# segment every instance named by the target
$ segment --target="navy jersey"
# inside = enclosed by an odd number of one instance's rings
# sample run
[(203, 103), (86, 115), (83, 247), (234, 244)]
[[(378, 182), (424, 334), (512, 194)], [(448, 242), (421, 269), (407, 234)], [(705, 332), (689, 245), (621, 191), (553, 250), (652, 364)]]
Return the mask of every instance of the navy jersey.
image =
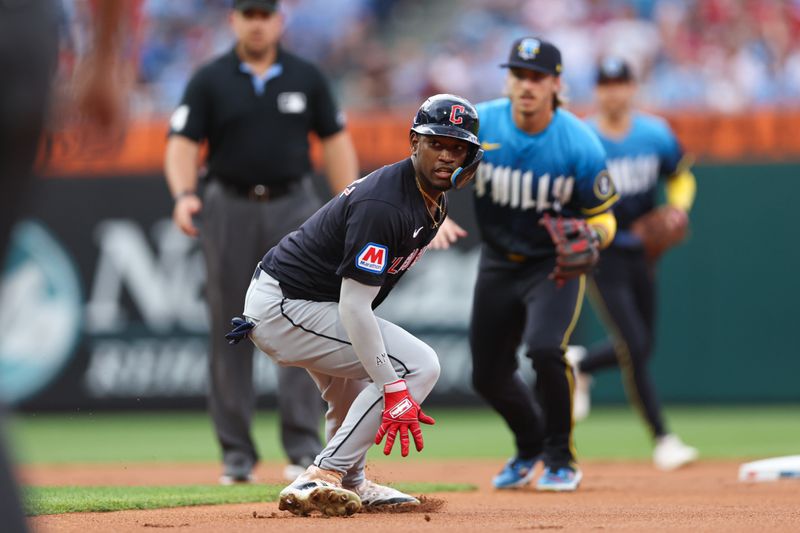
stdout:
[(367, 285), (382, 287), (373, 304), (373, 309), (382, 302), (405, 271), (418, 261), (438, 230), (432, 228), (432, 222), (421, 194), (416, 185), (414, 168), (410, 158), (384, 167), (353, 183), (319, 210), (298, 229), (285, 237), (263, 257), (262, 266), (273, 277), (278, 280), (285, 295), (290, 298), (317, 301), (339, 301), (342, 277), (350, 278)]
[(618, 231), (613, 244), (619, 246), (639, 245), (639, 241), (627, 231), (633, 221), (655, 207), (658, 178), (675, 174), (684, 153), (666, 121), (658, 117), (637, 112), (633, 114), (630, 129), (624, 137), (612, 138), (605, 136), (599, 131), (596, 117), (587, 118), (587, 123), (597, 134), (607, 153), (607, 165), (620, 197), (620, 201), (613, 207), (618, 223)]
[(554, 212), (573, 217), (587, 217), (605, 212), (617, 199), (614, 185), (606, 170), (605, 151), (594, 133), (582, 121), (566, 110), (556, 109), (550, 124), (539, 134), (528, 134), (518, 129), (512, 119), (510, 99), (505, 98), (477, 104), (480, 121), (479, 139), (486, 153), (477, 173), (474, 187), (477, 220), (483, 240), (495, 249), (534, 258), (555, 255), (554, 247), (548, 233), (538, 222), (544, 212)]

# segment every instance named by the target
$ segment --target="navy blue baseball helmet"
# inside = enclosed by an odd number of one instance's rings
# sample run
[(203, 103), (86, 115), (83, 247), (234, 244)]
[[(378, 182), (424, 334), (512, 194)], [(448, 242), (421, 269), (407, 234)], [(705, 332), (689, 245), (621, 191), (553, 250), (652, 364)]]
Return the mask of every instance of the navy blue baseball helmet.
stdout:
[(427, 99), (421, 106), (415, 115), (411, 130), (419, 135), (445, 136), (466, 141), (471, 145), (463, 166), (455, 170), (450, 178), (454, 188), (461, 188), (472, 179), (484, 153), (480, 146), (477, 135), (479, 128), (479, 120), (477, 110), (467, 99), (451, 94), (438, 94)]

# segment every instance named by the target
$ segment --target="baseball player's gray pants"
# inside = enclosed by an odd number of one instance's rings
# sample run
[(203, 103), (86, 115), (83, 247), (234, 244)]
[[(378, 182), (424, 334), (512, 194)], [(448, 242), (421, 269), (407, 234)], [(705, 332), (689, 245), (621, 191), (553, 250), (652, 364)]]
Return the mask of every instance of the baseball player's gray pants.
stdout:
[[(278, 243), (283, 236), (296, 229), (319, 207), (320, 201), (307, 181), (288, 194), (268, 202), (253, 201), (234, 194), (212, 179), (204, 190), (201, 218), (201, 242), (207, 270), (207, 298), (210, 310), (211, 329), (209, 406), (217, 437), (221, 445), (226, 472), (246, 475), (258, 460), (250, 429), (255, 403), (253, 384), (253, 348), (246, 343), (230, 346), (224, 337), (230, 326), (231, 318), (241, 313), (241, 307), (253, 269), (267, 250)], [(324, 407), (318, 396), (315, 384), (302, 369), (280, 368), (278, 374), (278, 394), (282, 444), (290, 462), (297, 464), (313, 459), (322, 447), (319, 435), (319, 427)]]
[[(338, 303), (290, 299), (284, 297), (278, 282), (258, 267), (246, 295), (244, 315), (256, 324), (250, 335), (251, 341), (280, 365), (303, 367), (312, 375), (329, 407), (326, 419), (327, 445), (317, 457), (315, 463), (318, 467), (344, 473), (344, 486), (356, 486), (363, 480), (366, 453), (374, 441), (383, 410), (383, 391), (373, 384), (352, 348), (339, 317)], [(399, 376), (406, 380), (412, 397), (420, 403), (427, 397), (438, 379), (440, 368), (438, 359), (433, 349), (403, 329), (385, 320), (377, 318), (388, 354)]]

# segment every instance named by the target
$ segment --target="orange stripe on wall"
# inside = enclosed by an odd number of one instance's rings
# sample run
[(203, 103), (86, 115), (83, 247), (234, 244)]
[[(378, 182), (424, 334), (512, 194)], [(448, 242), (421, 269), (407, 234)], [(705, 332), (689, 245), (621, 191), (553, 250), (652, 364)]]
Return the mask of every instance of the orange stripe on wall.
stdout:
[[(767, 110), (747, 115), (722, 115), (686, 112), (670, 114), (666, 116), (686, 150), (697, 156), (700, 161), (731, 162), (746, 160), (777, 161), (800, 160), (800, 114), (800, 110)], [(48, 157), (42, 157), (42, 167), (45, 174), (52, 176), (80, 176), (149, 174), (162, 172), (167, 126), (167, 119), (162, 121), (138, 122), (131, 126), (121, 147), (113, 151), (104, 147), (87, 145), (76, 132), (64, 131), (52, 135)], [(367, 113), (350, 116), (348, 126), (355, 143), (362, 169), (370, 170), (406, 157), (409, 153), (408, 131), (414, 110), (403, 113)], [(319, 164), (321, 151), (317, 140), (312, 139), (312, 153), (315, 163)]]

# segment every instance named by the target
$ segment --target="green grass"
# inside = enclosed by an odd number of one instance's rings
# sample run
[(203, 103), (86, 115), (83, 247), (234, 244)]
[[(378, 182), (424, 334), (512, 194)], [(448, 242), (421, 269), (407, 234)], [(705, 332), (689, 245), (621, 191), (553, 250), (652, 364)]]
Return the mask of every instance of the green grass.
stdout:
[[(283, 486), (273, 485), (196, 486), (178, 486), (72, 487), (27, 487), (24, 493), (28, 515), (55, 514), (77, 512), (103, 512), (203, 505), (267, 502), (276, 501), (279, 493)], [(475, 486), (464, 484), (400, 483), (392, 485), (402, 491), (413, 494), (440, 492), (459, 492), (475, 490)]]
[[(11, 422), (11, 435), (18, 460), (23, 463), (120, 462), (215, 462), (220, 457), (206, 413), (126, 413), (18, 415)], [(800, 453), (800, 405), (777, 406), (679, 407), (667, 409), (667, 418), (671, 428), (688, 442), (698, 447), (704, 458), (747, 458)], [(513, 452), (510, 433), (497, 415), (487, 409), (445, 409), (432, 408), (429, 413), (438, 420), (435, 426), (423, 426), (425, 449), (420, 456), (427, 459), (452, 458), (505, 458)], [(651, 448), (648, 435), (636, 413), (626, 406), (595, 409), (590, 418), (576, 426), (576, 440), (580, 459), (645, 459), (650, 456)], [(264, 460), (282, 460), (274, 413), (259, 413), (254, 423), (254, 435)], [(370, 453), (373, 460), (386, 460), (377, 446)], [(396, 449), (395, 454), (387, 460), (400, 460)]]

